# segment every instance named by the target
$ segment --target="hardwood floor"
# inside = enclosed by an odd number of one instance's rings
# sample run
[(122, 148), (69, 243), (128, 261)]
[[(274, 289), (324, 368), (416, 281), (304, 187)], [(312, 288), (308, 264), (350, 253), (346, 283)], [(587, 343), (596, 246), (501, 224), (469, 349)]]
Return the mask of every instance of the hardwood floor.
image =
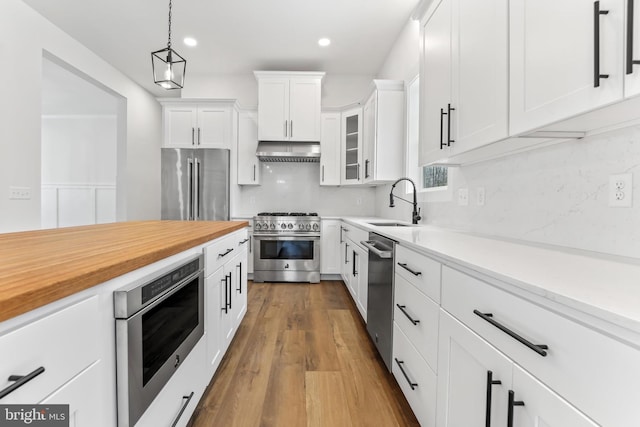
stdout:
[(365, 327), (342, 282), (338, 281), (324, 281), (319, 284), (249, 283), (248, 311), (228, 351), (190, 421), (191, 427), (232, 426), (288, 427), (309, 426), (327, 427), (414, 426), (419, 425), (393, 377), (386, 369), (369, 339)]

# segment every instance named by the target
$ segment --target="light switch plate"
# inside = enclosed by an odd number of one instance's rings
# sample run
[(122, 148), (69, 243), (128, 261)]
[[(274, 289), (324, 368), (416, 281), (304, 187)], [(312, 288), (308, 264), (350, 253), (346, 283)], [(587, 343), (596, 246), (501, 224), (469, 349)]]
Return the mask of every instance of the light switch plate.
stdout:
[(31, 188), (29, 187), (16, 187), (12, 186), (10, 187), (9, 188), (9, 199), (14, 200), (27, 200), (31, 199)]

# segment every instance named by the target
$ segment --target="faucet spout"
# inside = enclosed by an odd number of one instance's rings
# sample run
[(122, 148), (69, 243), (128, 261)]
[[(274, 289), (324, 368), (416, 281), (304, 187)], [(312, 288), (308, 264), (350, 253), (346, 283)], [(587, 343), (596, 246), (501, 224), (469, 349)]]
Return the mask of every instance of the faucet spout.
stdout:
[(390, 194), (390, 203), (389, 207), (394, 207), (394, 196), (393, 192), (396, 185), (400, 182), (405, 180), (410, 182), (413, 187), (413, 203), (405, 199), (395, 196), (396, 198), (413, 204), (412, 220), (412, 224), (417, 224), (422, 218), (420, 215), (420, 210), (417, 206), (417, 193), (416, 186), (413, 180), (407, 177), (404, 177), (397, 180), (392, 186)]

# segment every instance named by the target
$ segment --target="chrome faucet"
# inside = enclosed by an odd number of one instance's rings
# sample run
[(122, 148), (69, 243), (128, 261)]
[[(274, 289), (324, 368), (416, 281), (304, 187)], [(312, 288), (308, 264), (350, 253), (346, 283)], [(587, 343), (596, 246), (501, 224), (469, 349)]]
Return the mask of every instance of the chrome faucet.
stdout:
[(412, 203), (413, 207), (412, 218), (412, 224), (418, 224), (419, 219), (421, 221), (420, 210), (417, 206), (417, 201), (416, 186), (413, 180), (406, 177), (404, 177), (397, 180), (392, 186), (391, 191), (389, 196), (390, 200), (389, 207), (395, 207), (393, 190), (398, 183), (404, 180), (408, 181), (412, 184), (413, 188), (413, 202), (397, 196), (394, 196), (399, 199), (409, 203)]

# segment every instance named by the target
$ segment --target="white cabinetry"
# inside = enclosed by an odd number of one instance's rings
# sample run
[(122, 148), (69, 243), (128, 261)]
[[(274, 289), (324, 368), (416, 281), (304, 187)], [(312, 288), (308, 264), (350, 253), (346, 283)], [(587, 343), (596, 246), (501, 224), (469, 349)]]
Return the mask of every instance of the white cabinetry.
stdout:
[(363, 152), (364, 182), (372, 184), (393, 181), (403, 175), (404, 130), (405, 126), (404, 115), (404, 85), (403, 81), (379, 80), (373, 80), (373, 91), (365, 103), (363, 111), (363, 129), (364, 135)]
[(625, 56), (624, 60), (625, 68), (625, 79), (624, 84), (625, 94), (626, 98), (640, 94), (640, 7), (635, 0), (627, 0), (626, 20), (627, 24), (625, 27), (626, 35)]
[(321, 83), (324, 73), (312, 72), (300, 72), (296, 73), (256, 71), (254, 73), (258, 81), (258, 139), (262, 141), (320, 141), (321, 135)]
[(340, 229), (341, 253), (342, 262), (341, 273), (343, 279), (365, 323), (367, 319), (368, 275), (368, 250), (359, 243), (368, 239), (368, 233), (367, 231), (343, 222)]
[(321, 274), (341, 274), (341, 242), (340, 238), (341, 234), (341, 220), (327, 220), (323, 219), (321, 222), (321, 241), (320, 245), (321, 249), (320, 260), (320, 270)]
[[(513, 392), (516, 401), (524, 401), (525, 407), (515, 406), (514, 411), (515, 426), (539, 425), (538, 417), (551, 427), (592, 426), (581, 411), (594, 421), (593, 425), (632, 427), (640, 417), (640, 408), (630, 402), (640, 401), (640, 390), (629, 383), (628, 378), (640, 378), (639, 351), (613, 338), (512, 294), (448, 267), (443, 267), (442, 308), (455, 317), (514, 364), (512, 387), (504, 390)], [(446, 335), (451, 335), (450, 328), (443, 326), (440, 331), (439, 379), (443, 385), (455, 383), (450, 379), (470, 369), (466, 363), (459, 369), (447, 371), (445, 363), (455, 357), (450, 354), (452, 346)], [(442, 389), (440, 395), (449, 400), (440, 410), (465, 405), (457, 401), (458, 395), (455, 391)], [(498, 405), (506, 411), (508, 402), (502, 401)], [(451, 324), (442, 320), (446, 317), (444, 311), (441, 316), (441, 325)], [(459, 344), (466, 339), (454, 338)], [(484, 388), (473, 393), (481, 393)], [(456, 424), (438, 424), (443, 426)]]
[(320, 161), (320, 186), (338, 186), (341, 182), (340, 178), (341, 162), (341, 114), (338, 112), (324, 112), (321, 117), (321, 131), (320, 150), (321, 154)]
[[(28, 403), (37, 403), (46, 398), (92, 364), (101, 359), (100, 312), (99, 297), (95, 296), (90, 298), (40, 318), (40, 319), (10, 331), (0, 337), (0, 348), (4, 349), (0, 354), (0, 389), (4, 391), (13, 385), (18, 387), (0, 399), (1, 404)], [(86, 392), (74, 386), (64, 393), (72, 401), (76, 401), (83, 405), (82, 394)], [(10, 376), (30, 377), (30, 380), (8, 380)], [(104, 365), (97, 364), (96, 370), (101, 369)], [(71, 412), (82, 409), (72, 407)]]
[(238, 185), (261, 185), (261, 171), (260, 162), (256, 155), (258, 141), (257, 132), (257, 112), (253, 111), (241, 110), (238, 116), (238, 138), (237, 173)]
[[(517, 134), (559, 121), (613, 102), (623, 98), (624, 8), (623, 0), (602, 0), (598, 2), (578, 0), (512, 0), (510, 4), (511, 41), (510, 50), (510, 129), (512, 134)], [(596, 4), (600, 11), (607, 14), (597, 14)]]
[(342, 112), (341, 141), (342, 152), (341, 165), (341, 182), (343, 185), (350, 184), (360, 184), (362, 181), (361, 170), (360, 172), (363, 156), (363, 152), (362, 135), (363, 131), (362, 114), (362, 107), (358, 107)]
[(163, 106), (163, 147), (170, 148), (230, 148), (233, 135), (233, 101), (210, 101), (199, 103), (184, 102), (179, 103), (162, 100)]
[(508, 86), (508, 0), (499, 0), (486, 4), (472, 0), (443, 0), (434, 4), (430, 13), (423, 22), (422, 33), (421, 72), (421, 89), (420, 164), (431, 163), (507, 137)]

